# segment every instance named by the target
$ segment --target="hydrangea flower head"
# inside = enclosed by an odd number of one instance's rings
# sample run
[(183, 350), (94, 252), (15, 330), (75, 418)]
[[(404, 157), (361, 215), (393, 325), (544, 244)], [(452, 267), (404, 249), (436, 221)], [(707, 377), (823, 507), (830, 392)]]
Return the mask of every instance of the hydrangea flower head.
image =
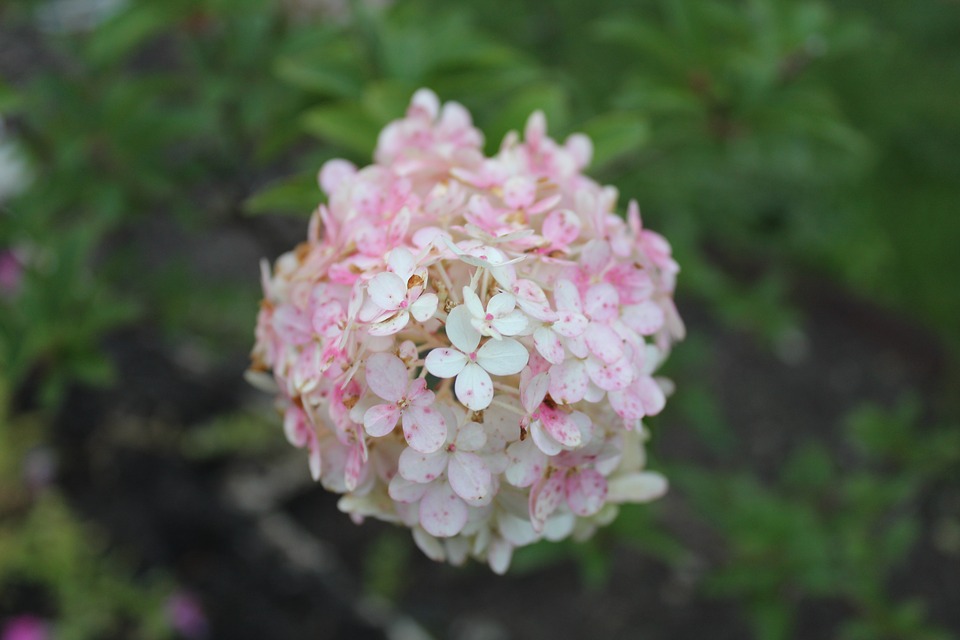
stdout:
[(417, 544), (430, 558), (460, 563), (470, 556), (487, 561), (495, 572), (506, 572), (514, 549), (542, 539), (584, 538), (615, 517), (619, 504), (654, 500), (667, 490), (664, 476), (645, 469), (643, 419), (663, 410), (668, 383), (653, 376), (684, 329), (672, 299), (678, 268), (665, 238), (643, 227), (636, 202), (630, 201), (623, 217), (616, 213), (618, 193), (581, 174), (593, 154), (589, 138), (574, 134), (561, 144), (548, 137), (543, 113), (532, 114), (521, 137), (511, 132), (493, 157), (482, 154), (483, 137), (461, 104), (440, 102), (428, 89), (416, 92), (405, 117), (388, 125), (379, 137), (374, 164), (361, 169), (344, 160), (329, 160), (320, 171), (319, 182), (328, 199), (313, 215), (306, 242), (263, 269), (264, 300), (258, 318), (251, 376), (275, 380), (288, 441), (308, 450), (310, 472), (329, 490), (343, 494), (338, 506), (358, 521), (370, 516), (409, 527)]

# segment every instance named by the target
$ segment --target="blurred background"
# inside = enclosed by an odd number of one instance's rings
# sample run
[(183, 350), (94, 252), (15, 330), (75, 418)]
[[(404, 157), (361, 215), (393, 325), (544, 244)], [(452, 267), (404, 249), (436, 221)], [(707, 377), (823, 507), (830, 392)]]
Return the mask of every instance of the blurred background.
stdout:
[[(960, 49), (960, 3), (950, 0), (641, 0), (444, 2), (440, 0), (6, 0), (0, 4), (0, 630), (2, 640), (349, 638), (496, 640), (539, 638), (939, 640), (960, 637)], [(272, 260), (304, 238), (307, 217), (321, 198), (315, 172), (332, 156), (369, 164), (378, 129), (402, 114), (412, 92), (423, 85), (471, 109), (491, 151), (536, 108), (544, 110), (555, 138), (583, 130), (596, 142), (590, 175), (639, 200), (646, 225), (668, 236), (683, 267), (677, 299), (689, 333), (666, 367), (678, 389), (664, 413), (652, 420), (651, 466), (669, 475), (672, 492), (655, 504), (624, 509), (616, 523), (587, 544), (545, 544), (522, 550), (503, 579), (475, 563), (459, 569), (433, 564), (414, 547), (407, 532), (373, 521), (356, 527), (309, 478), (305, 455), (287, 446), (271, 399), (243, 382), (259, 297), (258, 260)]]

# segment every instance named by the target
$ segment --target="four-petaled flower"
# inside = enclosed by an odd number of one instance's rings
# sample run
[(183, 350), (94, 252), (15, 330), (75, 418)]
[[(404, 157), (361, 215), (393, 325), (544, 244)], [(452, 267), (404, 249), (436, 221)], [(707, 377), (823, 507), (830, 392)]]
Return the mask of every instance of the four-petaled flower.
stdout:
[(418, 268), (415, 258), (410, 251), (402, 247), (397, 247), (390, 252), (387, 262), (390, 270), (376, 275), (367, 285), (367, 291), (373, 308), (367, 307), (365, 316), (374, 323), (368, 329), (370, 334), (376, 336), (385, 336), (397, 333), (407, 326), (411, 315), (419, 322), (426, 322), (437, 312), (438, 298), (435, 293), (423, 293), (427, 278), (426, 269)]
[(478, 349), (481, 335), (471, 323), (472, 316), (466, 305), (459, 305), (449, 312), (446, 323), (446, 334), (454, 348), (437, 348), (430, 351), (425, 360), (425, 369), (438, 378), (455, 378), (455, 393), (458, 400), (471, 410), (478, 411), (485, 409), (490, 405), (494, 395), (493, 383), (490, 374), (501, 376), (517, 374), (526, 366), (529, 356), (527, 349), (517, 341), (511, 338), (491, 339)]
[(521, 311), (516, 308), (516, 299), (512, 294), (504, 292), (496, 294), (489, 299), (485, 309), (479, 297), (470, 287), (463, 287), (464, 302), (472, 317), (470, 321), (472, 326), (483, 336), (489, 336), (498, 340), (505, 336), (514, 336), (519, 334), (527, 328), (528, 322), (527, 316)]
[(363, 416), (363, 422), (366, 433), (373, 437), (387, 436), (401, 421), (404, 437), (411, 448), (424, 453), (434, 452), (442, 446), (446, 437), (446, 426), (441, 415), (432, 405), (436, 395), (427, 389), (426, 380), (419, 378), (410, 382), (406, 365), (396, 356), (386, 353), (376, 353), (367, 358), (366, 373), (367, 382), (373, 393), (389, 402), (370, 407)]

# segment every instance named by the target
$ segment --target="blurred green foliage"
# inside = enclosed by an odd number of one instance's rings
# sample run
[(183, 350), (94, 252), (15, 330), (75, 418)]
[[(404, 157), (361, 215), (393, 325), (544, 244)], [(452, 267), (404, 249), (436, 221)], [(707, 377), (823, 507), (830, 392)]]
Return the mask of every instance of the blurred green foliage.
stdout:
[[(246, 214), (309, 214), (320, 197), (314, 176), (321, 162), (336, 155), (367, 163), (381, 126), (401, 114), (412, 92), (423, 85), (469, 107), (492, 149), (534, 109), (545, 110), (553, 136), (584, 130), (595, 140), (593, 175), (640, 199), (646, 223), (668, 235), (684, 268), (682, 290), (708, 302), (711, 313), (768, 340), (796, 323), (799, 311), (789, 304), (800, 274), (810, 273), (931, 329), (949, 350), (954, 376), (960, 341), (960, 298), (950, 274), (960, 270), (956, 211), (960, 170), (960, 4), (940, 2), (919, 6), (887, 0), (782, 0), (496, 1), (455, 3), (408, 0), (382, 11), (354, 1), (345, 14), (294, 18), (279, 0), (129, 0), (112, 14), (77, 29), (50, 27), (51, 2), (23, 0), (0, 5), (0, 38), (46, 29), (40, 42), (21, 36), (20, 45), (37, 61), (0, 78), (0, 117), (30, 166), (33, 186), (0, 202), (0, 251), (14, 247), (24, 259), (24, 282), (14, 297), (0, 298), (0, 436), (22, 437), (22, 420), (14, 421), (14, 401), (55, 410), (69, 383), (113, 383), (101, 345), (112, 330), (135, 323), (157, 326), (175, 343), (204, 344), (212, 354), (246, 349), (258, 295), (255, 279), (245, 286), (198, 274), (187, 256), (149, 256), (135, 239), (159, 221), (187, 237), (205, 238), (245, 222)], [(797, 608), (808, 601), (841, 601), (851, 613), (838, 631), (841, 638), (942, 638), (917, 601), (897, 601), (887, 587), (920, 535), (915, 510), (920, 495), (938, 482), (957, 482), (957, 428), (927, 429), (906, 404), (901, 414), (868, 408), (851, 416), (845, 449), (814, 441), (792, 454), (772, 483), (750, 471), (720, 472), (672, 465), (679, 490), (724, 540), (728, 560), (707, 575), (707, 591), (741, 601), (760, 638), (792, 638)], [(26, 507), (4, 505), (0, 566), (49, 589), (78, 622), (63, 637), (97, 637), (111, 622), (90, 612), (90, 598), (104, 598), (156, 638), (156, 584), (121, 595), (115, 567), (91, 584), (83, 583), (104, 554), (54, 494)], [(517, 557), (517, 572), (573, 555), (588, 582), (599, 586), (609, 574), (608, 541), (640, 546), (670, 563), (682, 563), (691, 553), (659, 529), (656, 509), (628, 509), (593, 545), (538, 546)], [(184, 455), (200, 458), (258, 451), (270, 434), (259, 417), (240, 414), (216, 418), (183, 438)], [(680, 409), (709, 448), (725, 455), (739, 446), (708, 391), (692, 386)], [(374, 547), (364, 578), (368, 592), (395, 599), (402, 589), (395, 576), (408, 561), (392, 537), (385, 537)], [(683, 349), (703, 352), (694, 336)]]

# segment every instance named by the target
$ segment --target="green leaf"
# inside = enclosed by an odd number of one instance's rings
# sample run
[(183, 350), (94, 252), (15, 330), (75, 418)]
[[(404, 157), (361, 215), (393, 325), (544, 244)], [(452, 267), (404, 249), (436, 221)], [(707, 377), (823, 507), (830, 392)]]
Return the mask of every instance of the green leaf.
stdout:
[(168, 26), (177, 13), (169, 7), (165, 7), (163, 3), (136, 5), (112, 18), (98, 28), (87, 49), (89, 60), (95, 64), (107, 64), (118, 61), (136, 47)]
[(282, 57), (275, 64), (274, 71), (280, 79), (294, 86), (317, 94), (340, 98), (355, 98), (360, 94), (361, 80), (356, 73), (334, 68), (329, 65), (310, 64), (294, 57)]
[(382, 124), (366, 113), (361, 106), (354, 103), (341, 104), (311, 109), (302, 116), (302, 125), (307, 132), (329, 142), (354, 152), (360, 157), (369, 158), (372, 154)]
[(272, 183), (249, 198), (243, 203), (243, 212), (249, 215), (256, 215), (270, 213), (288, 213), (308, 215), (315, 209), (321, 195), (318, 189), (316, 175), (311, 172), (297, 175)]
[(20, 108), (22, 101), (21, 96), (10, 86), (0, 78), (0, 114), (12, 112)]
[(592, 163), (593, 170), (599, 170), (617, 159), (629, 154), (638, 152), (644, 148), (649, 138), (650, 133), (648, 123), (644, 116), (636, 112), (621, 112), (601, 115), (591, 120), (584, 125), (583, 132), (592, 139), (594, 147), (594, 155)]
[(488, 134), (487, 143), (489, 152), (495, 150), (505, 134), (512, 130), (522, 131), (530, 115), (537, 110), (543, 111), (546, 117), (550, 134), (554, 137), (565, 130), (569, 112), (569, 98), (567, 92), (558, 83), (542, 82), (520, 90), (500, 108), (496, 110), (497, 116), (482, 129)]

